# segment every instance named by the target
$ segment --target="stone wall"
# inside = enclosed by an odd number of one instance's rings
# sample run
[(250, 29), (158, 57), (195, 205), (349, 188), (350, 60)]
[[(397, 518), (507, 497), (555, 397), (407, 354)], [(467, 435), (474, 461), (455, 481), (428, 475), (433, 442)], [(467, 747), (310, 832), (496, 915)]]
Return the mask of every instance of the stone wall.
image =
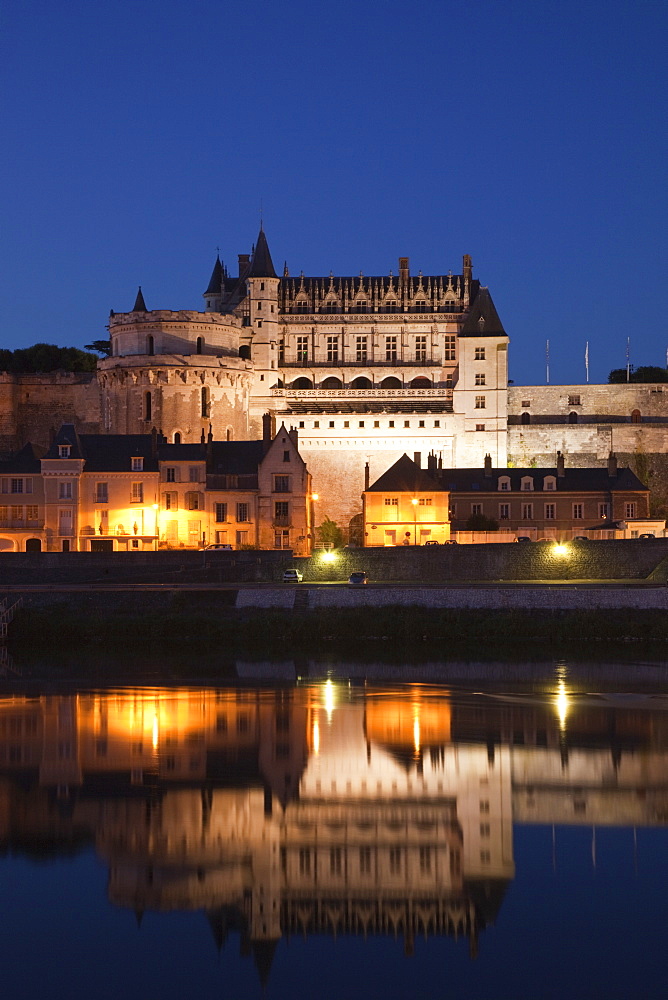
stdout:
[(14, 375), (0, 372), (0, 452), (6, 454), (21, 447), (29, 441), (39, 447), (48, 448), (52, 431), (57, 431), (63, 423), (73, 423), (80, 433), (102, 433), (100, 394), (96, 375), (92, 373), (55, 373)]

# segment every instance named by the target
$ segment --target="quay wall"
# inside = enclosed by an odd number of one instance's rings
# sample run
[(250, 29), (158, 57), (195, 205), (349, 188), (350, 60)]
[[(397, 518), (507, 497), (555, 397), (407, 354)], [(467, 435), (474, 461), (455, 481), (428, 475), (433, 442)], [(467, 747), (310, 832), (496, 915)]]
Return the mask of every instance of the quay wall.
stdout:
[(152, 583), (177, 586), (188, 583), (280, 583), (286, 568), (296, 566), (303, 572), (305, 582), (344, 581), (353, 571), (365, 571), (372, 583), (429, 583), (475, 581), (490, 582), (544, 580), (654, 580), (664, 583), (668, 578), (668, 538), (644, 540), (612, 540), (570, 544), (562, 557), (547, 543), (441, 546), (336, 550), (332, 563), (325, 560), (321, 551), (308, 558), (294, 558), (290, 551), (196, 551), (176, 550), (153, 553), (0, 553), (0, 590), (3, 584)]

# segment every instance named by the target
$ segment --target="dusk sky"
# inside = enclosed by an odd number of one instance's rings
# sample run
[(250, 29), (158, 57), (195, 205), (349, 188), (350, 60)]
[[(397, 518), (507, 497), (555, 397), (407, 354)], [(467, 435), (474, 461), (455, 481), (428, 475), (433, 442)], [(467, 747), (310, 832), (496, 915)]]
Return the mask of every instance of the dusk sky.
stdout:
[(628, 336), (632, 364), (666, 365), (668, 326), (664, 313), (668, 252), (666, 191), (668, 4), (663, 0), (520, 0), (428, 0), (419, 4), (386, 0), (330, 3), (202, 0), (5, 0), (2, 16), (2, 153), (1, 347), (16, 348), (42, 341), (77, 347), (104, 336), (109, 310), (129, 311), (140, 283), (149, 308), (200, 309), (218, 247), (231, 270), (239, 252), (249, 252), (259, 227), (260, 208), (277, 271), (286, 259), (292, 274), (396, 274), (398, 256), (409, 255), (412, 273), (459, 273), (464, 252), (473, 256), (474, 276), (488, 286), (510, 338), (510, 376), (518, 385), (545, 382), (545, 343), (549, 338), (551, 383), (583, 383), (585, 344), (589, 340), (590, 382), (606, 381), (610, 368), (625, 366)]

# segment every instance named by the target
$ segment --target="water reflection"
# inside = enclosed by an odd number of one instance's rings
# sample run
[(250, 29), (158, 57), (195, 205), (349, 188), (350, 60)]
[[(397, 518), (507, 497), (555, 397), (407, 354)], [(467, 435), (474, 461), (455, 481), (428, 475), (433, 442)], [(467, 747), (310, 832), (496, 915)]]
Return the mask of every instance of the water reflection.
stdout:
[(135, 689), (0, 699), (0, 837), (3, 848), (38, 856), (66, 854), (92, 843), (109, 869), (109, 900), (142, 916), (146, 910), (204, 910), (219, 947), (232, 929), (240, 933), (243, 951), (253, 953), (262, 981), (267, 978), (275, 945), (284, 934), (389, 934), (399, 938), (410, 955), (417, 935), (466, 937), (475, 956), (482, 931), (496, 918), (514, 873), (512, 823), (541, 824), (660, 826), (668, 822), (668, 717), (663, 697), (624, 698), (575, 692), (564, 671), (545, 695), (459, 693), (426, 685), (372, 687), (333, 681), (275, 688)]

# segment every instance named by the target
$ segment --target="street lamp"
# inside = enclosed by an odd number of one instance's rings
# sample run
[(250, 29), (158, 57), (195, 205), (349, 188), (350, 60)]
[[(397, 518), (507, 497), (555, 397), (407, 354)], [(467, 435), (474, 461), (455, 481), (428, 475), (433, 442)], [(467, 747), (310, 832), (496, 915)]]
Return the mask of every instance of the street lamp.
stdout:
[(417, 506), (419, 502), (417, 498), (412, 498), (411, 502), (413, 506), (414, 514), (414, 545), (417, 545), (417, 531), (416, 527), (417, 515)]

